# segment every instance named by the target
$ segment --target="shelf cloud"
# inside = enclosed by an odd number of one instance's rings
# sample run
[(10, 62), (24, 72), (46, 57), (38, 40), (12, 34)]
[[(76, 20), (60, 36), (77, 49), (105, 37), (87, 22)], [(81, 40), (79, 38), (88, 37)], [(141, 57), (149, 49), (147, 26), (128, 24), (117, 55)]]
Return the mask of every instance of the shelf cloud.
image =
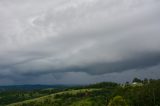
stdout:
[[(61, 83), (67, 84), (72, 83), (90, 83), (100, 81), (117, 81), (121, 82), (129, 80), (134, 77), (160, 78), (160, 72), (158, 71), (160, 66), (160, 1), (158, 0), (57, 0), (0, 0), (0, 84), (17, 84), (40, 83), (46, 83), (50, 84)], [(112, 76), (117, 78), (116, 80), (111, 77)]]

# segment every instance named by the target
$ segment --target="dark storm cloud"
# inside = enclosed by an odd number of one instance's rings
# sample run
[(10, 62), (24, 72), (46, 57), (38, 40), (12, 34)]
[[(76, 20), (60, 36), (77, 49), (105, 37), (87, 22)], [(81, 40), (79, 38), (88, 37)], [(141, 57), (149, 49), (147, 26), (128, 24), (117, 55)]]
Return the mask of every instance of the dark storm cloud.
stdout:
[[(21, 83), (41, 83), (48, 77), (47, 81), (50, 82), (52, 78), (57, 82), (61, 83), (66, 79), (68, 83), (76, 77), (78, 78), (76, 82), (82, 83), (85, 81), (79, 81), (81, 77), (90, 81), (88, 82), (96, 82), (96, 79), (104, 75), (107, 76), (115, 72), (117, 77), (122, 73), (132, 73), (132, 70), (141, 70), (142, 73), (146, 73), (144, 69), (151, 71), (152, 67), (156, 66), (160, 64), (160, 29), (160, 2), (157, 0), (103, 0), (64, 0), (54, 1), (46, 0), (45, 2), (42, 0), (0, 0), (0, 72), (1, 82), (12, 83), (18, 82)], [(33, 78), (37, 75), (37, 80)]]
[(88, 68), (88, 73), (97, 74), (103, 74), (108, 72), (109, 73), (116, 72), (120, 72), (128, 70), (137, 69), (142, 69), (158, 65), (159, 63), (160, 65), (160, 53), (155, 53), (147, 54), (143, 53), (145, 54), (141, 54), (141, 56), (138, 56), (138, 55), (129, 59), (121, 61), (114, 62), (108, 63), (102, 63), (96, 64), (89, 66), (91, 68)]

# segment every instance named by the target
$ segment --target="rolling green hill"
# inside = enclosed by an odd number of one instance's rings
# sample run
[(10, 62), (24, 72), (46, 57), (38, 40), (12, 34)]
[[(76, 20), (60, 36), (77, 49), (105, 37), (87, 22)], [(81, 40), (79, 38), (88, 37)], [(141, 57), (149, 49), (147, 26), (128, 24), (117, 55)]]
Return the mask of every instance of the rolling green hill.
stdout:
[[(57, 93), (52, 94), (45, 96), (34, 99), (28, 100), (22, 102), (14, 103), (6, 106), (29, 106), (27, 105), (31, 106), (34, 105), (32, 106), (36, 105), (39, 106), (43, 104), (43, 105), (44, 106), (44, 105), (49, 106), (54, 104), (55, 105), (57, 104), (58, 106), (58, 101), (60, 101), (60, 97), (62, 99), (73, 96), (73, 97), (79, 94), (84, 94), (84, 96), (85, 96), (90, 93), (100, 90), (101, 89), (82, 89), (78, 90), (74, 90), (64, 91)], [(68, 100), (67, 102), (69, 102)]]
[(54, 93), (48, 95), (33, 99), (27, 100), (20, 102), (15, 103), (7, 105), (8, 106), (82, 106), (80, 105), (89, 106), (94, 106), (92, 105), (99, 106), (104, 106), (105, 103), (106, 105), (106, 96), (110, 97), (109, 96), (115, 89), (118, 85), (119, 84), (107, 82), (102, 82), (104, 83), (100, 83), (87, 86), (75, 87), (74, 87), (67, 89)]
[[(141, 82), (135, 83), (127, 83), (123, 85), (118, 84), (110, 82), (107, 82), (99, 83), (87, 86), (75, 87), (68, 88), (61, 90), (47, 89), (39, 91), (35, 91), (40, 94), (44, 94), (43, 95), (31, 98), (23, 99), (18, 102), (8, 102), (5, 105), (4, 103), (0, 105), (1, 106), (160, 106), (160, 80), (142, 80)], [(24, 92), (20, 93), (25, 94), (24, 96), (20, 96), (20, 98), (24, 98), (28, 94)], [(0, 98), (0, 101), (4, 97), (0, 93), (0, 97), (2, 96), (2, 98)], [(139, 83), (141, 83), (141, 86), (139, 86)]]

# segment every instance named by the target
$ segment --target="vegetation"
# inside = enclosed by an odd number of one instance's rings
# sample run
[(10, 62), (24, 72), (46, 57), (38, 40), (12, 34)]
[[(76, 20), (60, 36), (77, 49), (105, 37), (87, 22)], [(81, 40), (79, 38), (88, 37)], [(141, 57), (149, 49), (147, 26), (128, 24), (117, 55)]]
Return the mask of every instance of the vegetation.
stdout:
[(132, 83), (127, 82), (127, 83), (123, 85), (111, 82), (104, 82), (91, 85), (88, 86), (74, 87), (63, 89), (47, 89), (43, 90), (23, 91), (5, 91), (0, 93), (0, 106), (160, 106), (160, 80), (147, 79), (141, 80), (137, 78), (136, 77), (133, 81), (134, 83), (134, 87)]
[(7, 104), (18, 102), (31, 99), (47, 95), (58, 92), (62, 91), (58, 89), (45, 89), (43, 90), (28, 90), (30, 91), (26, 90), (28, 91), (24, 90), (10, 90), (0, 91), (0, 106), (3, 106)]
[(108, 105), (109, 106), (128, 106), (126, 102), (123, 98), (122, 96), (115, 96), (112, 101), (111, 99)]

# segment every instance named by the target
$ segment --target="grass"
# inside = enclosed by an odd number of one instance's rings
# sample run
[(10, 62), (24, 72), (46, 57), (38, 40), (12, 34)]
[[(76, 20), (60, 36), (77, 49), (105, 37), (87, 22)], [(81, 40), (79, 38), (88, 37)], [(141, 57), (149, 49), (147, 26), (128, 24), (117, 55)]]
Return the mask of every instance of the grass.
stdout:
[[(27, 100), (20, 102), (15, 103), (7, 105), (8, 106), (21, 106), (23, 104), (28, 104), (32, 102), (38, 102), (36, 103), (40, 102), (38, 103), (44, 103), (45, 100), (52, 99), (53, 102), (54, 100), (55, 95), (58, 95), (56, 94), (61, 95), (69, 93), (67, 94), (73, 94), (73, 95), (78, 93), (81, 92), (82, 93), (87, 91), (88, 92), (96, 91), (97, 90), (101, 90), (99, 89), (81, 89), (79, 90), (74, 90), (64, 91), (57, 93), (52, 94), (45, 96), (33, 99), (29, 100)], [(87, 98), (86, 100), (80, 101), (77, 103), (80, 104), (82, 104), (82, 102), (86, 104), (89, 104), (90, 102), (89, 103)], [(75, 106), (75, 104), (72, 104), (72, 106)], [(78, 105), (80, 106), (82, 105)]]
[(79, 101), (75, 102), (72, 104), (70, 105), (73, 106), (91, 106), (92, 104), (92, 103), (89, 98), (84, 98), (86, 99), (83, 99)]

